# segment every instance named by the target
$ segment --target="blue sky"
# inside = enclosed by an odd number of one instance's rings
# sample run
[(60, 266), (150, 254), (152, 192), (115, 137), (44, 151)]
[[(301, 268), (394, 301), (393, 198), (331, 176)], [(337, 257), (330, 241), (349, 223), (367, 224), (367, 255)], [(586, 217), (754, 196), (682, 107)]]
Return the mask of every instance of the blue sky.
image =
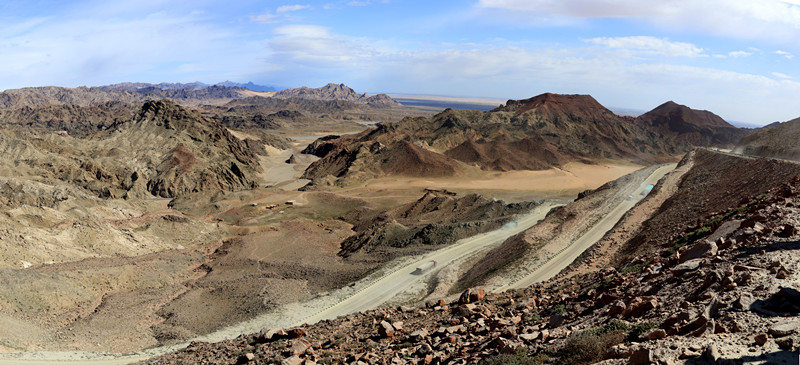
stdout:
[(590, 94), (607, 106), (648, 110), (668, 100), (715, 112), (729, 120), (761, 124), (800, 118), (800, 0), (662, 0), (657, 2), (636, 0), (513, 0), (433, 1), (373, 0), (312, 1), (190, 1), (136, 0), (26, 1), (4, 0), (0, 7), (0, 89), (50, 85), (66, 86), (99, 85), (128, 81), (155, 82), (217, 82), (228, 80), (286, 87), (318, 87), (330, 82), (345, 83), (358, 91), (522, 99), (546, 92)]

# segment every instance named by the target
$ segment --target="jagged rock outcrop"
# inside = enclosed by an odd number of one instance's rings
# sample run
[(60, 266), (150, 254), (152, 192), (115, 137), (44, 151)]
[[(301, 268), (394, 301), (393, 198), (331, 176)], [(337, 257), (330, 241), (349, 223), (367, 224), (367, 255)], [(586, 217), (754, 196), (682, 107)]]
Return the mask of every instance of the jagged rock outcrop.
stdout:
[(705, 110), (697, 110), (669, 101), (634, 119), (635, 123), (656, 131), (667, 136), (687, 142), (695, 146), (705, 147), (709, 146), (730, 147), (736, 144), (749, 130), (735, 127), (713, 113)]
[(222, 125), (195, 112), (183, 108), (167, 100), (146, 102), (132, 121), (115, 125), (104, 136), (98, 136), (101, 146), (128, 151), (131, 169), (140, 166), (136, 172), (146, 183), (147, 191), (154, 195), (164, 197), (174, 197), (192, 192), (224, 190), (232, 191), (252, 188), (257, 185), (256, 180), (260, 167), (257, 157), (245, 143), (232, 135)]
[(295, 98), (299, 99), (322, 100), (338, 100), (351, 102), (368, 105), (372, 107), (385, 107), (398, 106), (401, 104), (385, 94), (380, 94), (373, 96), (369, 96), (365, 93), (359, 94), (349, 87), (343, 84), (338, 84), (331, 83), (319, 88), (299, 87), (301, 88), (286, 89), (276, 92), (272, 97), (280, 99), (291, 99)]
[(800, 117), (786, 122), (769, 125), (748, 134), (741, 139), (734, 149), (734, 152), (752, 156), (770, 157), (794, 160), (800, 160), (800, 146), (797, 142), (800, 138)]

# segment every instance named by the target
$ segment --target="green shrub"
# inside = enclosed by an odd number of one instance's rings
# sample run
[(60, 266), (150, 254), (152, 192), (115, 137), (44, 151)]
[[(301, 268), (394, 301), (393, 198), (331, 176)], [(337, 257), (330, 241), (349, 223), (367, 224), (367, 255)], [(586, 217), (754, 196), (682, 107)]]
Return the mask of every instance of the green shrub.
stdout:
[(564, 346), (559, 353), (560, 360), (559, 363), (570, 364), (590, 364), (603, 360), (608, 349), (613, 346), (623, 342), (628, 332), (619, 330), (602, 333), (596, 333), (601, 331), (596, 331), (588, 330), (570, 336), (566, 341)]
[(552, 315), (562, 315), (566, 313), (566, 309), (564, 304), (557, 304), (550, 309), (549, 314)]
[(480, 365), (537, 365), (544, 364), (548, 359), (546, 355), (540, 354), (533, 356), (530, 355), (528, 349), (524, 347), (519, 347), (514, 354), (500, 354), (484, 359), (479, 362)]
[(629, 341), (639, 341), (642, 335), (646, 334), (652, 330), (658, 327), (658, 323), (648, 321), (642, 322), (637, 324), (630, 330), (628, 338)]

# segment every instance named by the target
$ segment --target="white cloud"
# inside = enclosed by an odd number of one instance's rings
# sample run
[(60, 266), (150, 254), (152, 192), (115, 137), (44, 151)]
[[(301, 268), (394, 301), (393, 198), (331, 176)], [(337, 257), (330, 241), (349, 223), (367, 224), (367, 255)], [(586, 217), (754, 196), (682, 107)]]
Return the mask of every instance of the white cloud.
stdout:
[(366, 6), (370, 4), (370, 2), (369, 1), (365, 1), (354, 0), (347, 2), (347, 5), (352, 6)]
[(639, 53), (679, 57), (698, 57), (703, 55), (703, 49), (696, 46), (690, 43), (680, 42), (675, 42), (665, 39), (647, 36), (631, 36), (629, 37), (624, 37), (608, 38), (604, 37), (588, 39), (586, 41), (596, 44), (603, 45), (613, 48), (626, 50)]
[(792, 76), (790, 76), (786, 74), (778, 72), (772, 72), (771, 74), (776, 77), (782, 79), (792, 79)]
[(276, 12), (280, 13), (285, 12), (297, 11), (310, 8), (310, 5), (285, 5), (277, 8)]
[(252, 16), (251, 15), (250, 20), (257, 23), (265, 24), (269, 24), (276, 23), (280, 22), (282, 18), (280, 15), (268, 13), (264, 13), (266, 14), (261, 14), (256, 16)]
[(584, 18), (631, 18), (648, 22), (665, 28), (709, 32), (718, 35), (746, 39), (758, 38), (773, 41), (777, 41), (793, 45), (800, 41), (800, 6), (777, 0), (706, 0), (702, 1), (688, 0), (652, 1), (630, 0), (479, 0), (478, 8), (499, 10), (511, 13), (525, 12), (542, 16)]
[(754, 52), (740, 51), (733, 51), (728, 53), (728, 57), (736, 58), (747, 57), (751, 56), (753, 53)]
[(776, 50), (775, 53), (788, 59), (792, 59), (794, 56), (794, 55), (788, 52), (780, 50)]

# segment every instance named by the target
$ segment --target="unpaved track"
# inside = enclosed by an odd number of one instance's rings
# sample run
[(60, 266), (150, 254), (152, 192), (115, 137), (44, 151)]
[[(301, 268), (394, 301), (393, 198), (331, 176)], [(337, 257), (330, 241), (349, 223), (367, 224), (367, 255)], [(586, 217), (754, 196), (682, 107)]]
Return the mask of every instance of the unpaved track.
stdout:
[[(542, 220), (551, 209), (559, 204), (547, 202), (535, 208), (531, 213), (517, 217), (516, 224), (508, 224), (500, 229), (463, 239), (453, 245), (426, 255), (386, 275), (369, 286), (339, 303), (303, 320), (302, 323), (314, 323), (325, 319), (329, 319), (357, 312), (373, 309), (388, 301), (448, 264), (457, 259), (477, 252), (486, 248), (499, 245), (507, 239), (529, 228)], [(412, 274), (416, 268), (431, 261), (437, 261), (436, 269), (421, 275)]]
[(632, 197), (623, 201), (613, 209), (584, 234), (561, 251), (530, 274), (515, 282), (500, 288), (499, 291), (518, 288), (524, 288), (539, 282), (545, 281), (555, 276), (580, 256), (583, 252), (601, 239), (622, 217), (628, 211), (647, 195), (645, 191), (648, 185), (655, 185), (662, 177), (675, 168), (677, 164), (669, 164), (657, 169), (634, 190), (627, 193)]

